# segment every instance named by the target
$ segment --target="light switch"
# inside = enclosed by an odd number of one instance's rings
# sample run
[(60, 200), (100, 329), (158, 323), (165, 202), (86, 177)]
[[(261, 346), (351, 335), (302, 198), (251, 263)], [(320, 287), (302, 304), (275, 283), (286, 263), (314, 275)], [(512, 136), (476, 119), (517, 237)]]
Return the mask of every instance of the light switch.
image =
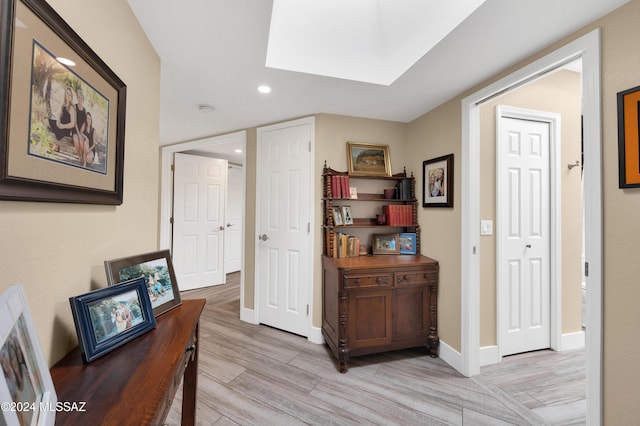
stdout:
[(481, 235), (493, 235), (493, 221), (491, 220), (481, 220)]

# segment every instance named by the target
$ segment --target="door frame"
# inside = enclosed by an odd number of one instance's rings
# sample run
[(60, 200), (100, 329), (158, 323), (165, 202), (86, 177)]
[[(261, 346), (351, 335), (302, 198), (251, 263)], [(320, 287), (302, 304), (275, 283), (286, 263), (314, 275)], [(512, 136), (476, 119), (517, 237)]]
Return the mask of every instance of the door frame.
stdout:
[[(561, 234), (561, 180), (559, 175), (561, 155), (561, 136), (560, 129), (561, 117), (557, 113), (499, 105), (496, 109), (496, 140), (500, 138), (503, 118), (509, 118), (530, 121), (543, 122), (549, 125), (549, 228), (550, 232), (549, 239), (550, 249), (549, 256), (550, 268), (549, 272), (550, 310), (550, 347), (558, 351), (562, 327), (561, 318), (562, 299), (561, 294), (562, 261)], [(500, 150), (496, 148), (496, 281), (496, 288), (497, 328), (496, 332), (499, 360), (503, 355), (503, 341), (507, 324), (507, 316), (505, 312), (505, 301), (502, 297), (506, 279), (502, 271), (501, 265), (504, 255), (504, 248), (502, 242), (502, 237), (506, 232), (506, 222), (501, 216), (502, 208), (501, 204), (504, 200), (500, 186), (501, 176), (504, 171)]]
[[(217, 144), (235, 142), (241, 142), (243, 147), (243, 152), (246, 152), (246, 130), (225, 135), (207, 138), (171, 145), (161, 147), (160, 206), (159, 239), (159, 249), (166, 249), (171, 250), (172, 246), (172, 227), (171, 220), (173, 208), (173, 174), (172, 169), (174, 153), (192, 150), (211, 148)], [(243, 163), (243, 193), (246, 193), (246, 168)], [(241, 254), (241, 270), (244, 270), (245, 251), (243, 239), (243, 248)], [(244, 274), (241, 274), (240, 280), (241, 300), (244, 289)], [(242, 235), (245, 236), (245, 224), (243, 219), (242, 228)], [(242, 206), (244, 216), (246, 200)]]
[(479, 154), (480, 128), (479, 105), (488, 100), (573, 60), (581, 58), (583, 66), (582, 85), (584, 127), (584, 155), (587, 160), (584, 165), (585, 257), (589, 265), (589, 274), (587, 288), (587, 328), (585, 349), (587, 364), (587, 423), (596, 425), (602, 423), (602, 289), (603, 285), (602, 204), (601, 102), (600, 49), (600, 30), (596, 29), (463, 99), (462, 104), (462, 144), (461, 148), (462, 178), (461, 190), (463, 210), (461, 216), (461, 348), (460, 371), (467, 376), (480, 374), (480, 267), (479, 263), (480, 231), (480, 211)]
[[(315, 211), (313, 207), (315, 202), (315, 187), (314, 182), (315, 170), (314, 166), (315, 162), (315, 118), (313, 116), (257, 128), (256, 137), (256, 158), (262, 158), (261, 154), (262, 146), (261, 142), (263, 133), (269, 131), (288, 128), (307, 124), (311, 126), (309, 149), (309, 199), (309, 264), (310, 266), (307, 274), (309, 306), (309, 312), (307, 316), (308, 328), (307, 339), (313, 341), (312, 323), (314, 308), (314, 282), (313, 275), (315, 254), (314, 245)], [(259, 301), (260, 287), (259, 283), (260, 267), (260, 256), (259, 252), (260, 248), (258, 237), (260, 230), (260, 220), (259, 213), (262, 207), (261, 200), (260, 185), (261, 165), (260, 161), (257, 161), (256, 168), (256, 204), (255, 227), (256, 233), (254, 237), (255, 258), (254, 309), (254, 316), (253, 323), (260, 323)]]

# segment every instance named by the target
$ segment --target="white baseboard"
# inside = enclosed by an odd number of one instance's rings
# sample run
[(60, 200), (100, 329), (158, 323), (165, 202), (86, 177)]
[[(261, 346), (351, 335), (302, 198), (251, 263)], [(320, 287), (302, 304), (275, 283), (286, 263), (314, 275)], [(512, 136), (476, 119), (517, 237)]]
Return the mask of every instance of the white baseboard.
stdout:
[[(559, 347), (555, 350), (559, 352), (580, 349), (584, 349), (585, 345), (585, 334), (583, 330), (579, 332), (569, 333), (561, 335)], [(495, 364), (501, 362), (501, 359), (499, 354), (498, 345), (481, 347), (479, 355), (480, 366)]]
[(480, 347), (479, 358), (479, 363), (480, 367), (487, 365), (495, 364), (500, 362), (499, 352), (497, 344), (490, 346)]
[(580, 331), (578, 332), (563, 334), (561, 337), (561, 341), (560, 348), (558, 348), (558, 351), (564, 351), (580, 349), (585, 349), (585, 331)]
[(255, 312), (253, 309), (249, 309), (241, 307), (240, 312), (240, 320), (249, 323), (253, 324), (257, 324), (258, 323), (255, 316)]
[(442, 340), (440, 340), (438, 355), (445, 362), (462, 374), (462, 365), (463, 365), (461, 353), (457, 351), (448, 345)]
[(322, 335), (322, 331), (321, 328), (312, 326), (309, 333), (308, 340), (313, 343), (318, 344), (324, 344), (324, 339)]

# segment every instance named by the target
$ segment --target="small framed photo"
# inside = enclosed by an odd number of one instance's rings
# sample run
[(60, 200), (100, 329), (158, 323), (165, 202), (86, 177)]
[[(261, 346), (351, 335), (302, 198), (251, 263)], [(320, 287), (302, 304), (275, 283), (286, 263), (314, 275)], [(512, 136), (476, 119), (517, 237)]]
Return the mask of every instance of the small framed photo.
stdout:
[(399, 242), (400, 254), (416, 254), (416, 233), (399, 233)]
[(156, 317), (181, 304), (181, 298), (169, 250), (158, 251), (124, 258), (109, 260), (104, 262), (108, 283), (111, 285), (143, 276), (146, 281), (147, 289), (154, 313)]
[(341, 206), (341, 212), (344, 225), (353, 225), (353, 219), (350, 206)]
[(423, 162), (423, 207), (453, 207), (453, 153)]
[(348, 174), (352, 176), (391, 176), (391, 168), (388, 145), (377, 145), (347, 142)]
[(69, 298), (70, 303), (82, 356), (85, 363), (89, 363), (115, 349), (135, 339), (141, 335), (155, 328), (156, 323), (147, 290), (145, 277), (140, 277), (135, 279), (97, 290), (81, 295)]
[(0, 399), (3, 405), (0, 414), (0, 425), (54, 425), (57, 397), (46, 360), (38, 339), (36, 331), (27, 302), (24, 290), (21, 285), (15, 285), (8, 288), (0, 297), (0, 364), (2, 368), (2, 377), (0, 381)]
[(400, 254), (399, 234), (395, 234), (372, 234), (372, 246), (373, 254)]
[(340, 207), (334, 206), (333, 208), (332, 206), (332, 211), (333, 221), (335, 226), (340, 226), (344, 225), (342, 214)]

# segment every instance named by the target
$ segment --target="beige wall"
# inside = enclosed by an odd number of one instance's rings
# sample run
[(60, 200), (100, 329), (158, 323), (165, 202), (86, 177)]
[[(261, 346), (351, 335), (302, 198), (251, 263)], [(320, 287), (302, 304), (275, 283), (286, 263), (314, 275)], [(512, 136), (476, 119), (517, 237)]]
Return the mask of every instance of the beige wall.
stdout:
[(86, 2), (79, 0), (49, 0), (49, 2), (67, 22), (127, 85), (127, 105), (125, 142), (124, 203), (120, 206), (102, 206), (0, 201), (0, 234), (3, 242), (0, 246), (0, 293), (12, 284), (23, 284), (45, 356), (51, 365), (77, 345), (76, 336), (68, 298), (106, 285), (103, 260), (157, 249), (158, 197), (159, 84), (160, 62), (125, 0), (113, 0), (105, 2), (92, 2), (90, 19)]
[[(496, 153), (495, 149), (496, 131), (495, 106), (503, 105), (557, 113), (560, 114), (561, 145), (559, 177), (561, 181), (561, 240), (562, 248), (561, 261), (562, 275), (561, 279), (562, 293), (562, 333), (580, 332), (581, 328), (581, 222), (581, 175), (580, 168), (568, 169), (566, 165), (580, 159), (581, 139), (581, 76), (575, 72), (563, 70), (547, 76), (486, 103), (480, 108), (481, 134), (480, 163), (480, 185), (482, 192), (480, 199), (480, 215), (483, 220), (492, 220), (496, 228)], [(494, 236), (482, 236), (480, 241), (481, 309), (480, 346), (496, 345), (496, 244), (494, 231)]]

